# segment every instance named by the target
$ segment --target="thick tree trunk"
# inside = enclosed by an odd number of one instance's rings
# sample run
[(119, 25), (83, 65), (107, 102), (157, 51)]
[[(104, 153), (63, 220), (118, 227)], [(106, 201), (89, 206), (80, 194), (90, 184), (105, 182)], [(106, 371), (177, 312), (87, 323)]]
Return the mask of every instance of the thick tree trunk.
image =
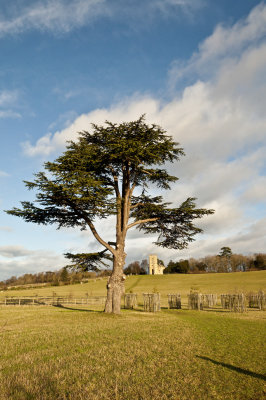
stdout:
[(105, 312), (108, 313), (120, 314), (121, 306), (121, 298), (124, 293), (124, 288), (125, 276), (123, 273), (123, 269), (126, 255), (123, 250), (114, 256), (113, 263), (113, 270), (107, 284), (107, 298), (105, 306)]

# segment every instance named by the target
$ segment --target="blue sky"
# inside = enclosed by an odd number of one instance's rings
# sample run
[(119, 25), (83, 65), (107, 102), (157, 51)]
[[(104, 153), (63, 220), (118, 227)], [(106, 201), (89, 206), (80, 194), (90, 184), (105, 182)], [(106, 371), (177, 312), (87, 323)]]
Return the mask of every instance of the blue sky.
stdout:
[[(166, 196), (171, 201), (179, 203), (189, 196), (197, 196), (199, 205), (217, 209), (215, 215), (199, 222), (205, 231), (187, 250), (181, 252), (158, 249), (152, 244), (153, 239), (142, 235), (137, 231), (130, 233), (127, 244), (128, 261), (146, 258), (151, 252), (166, 260), (217, 254), (222, 246), (230, 246), (235, 253), (266, 252), (266, 190), (265, 161), (266, 139), (265, 93), (266, 83), (266, 2), (248, 0), (102, 0), (0, 1), (0, 129), (2, 141), (0, 163), (0, 279), (25, 273), (57, 269), (66, 264), (62, 254), (67, 251), (87, 251), (99, 248), (89, 233), (72, 230), (57, 231), (55, 226), (45, 227), (28, 224), (18, 218), (6, 215), (3, 210), (19, 205), (19, 201), (31, 199), (33, 195), (26, 191), (22, 180), (31, 180), (34, 172), (41, 170), (44, 161), (54, 159), (64, 150), (66, 140), (75, 139), (77, 131), (90, 128), (90, 122), (103, 124), (106, 119), (118, 122), (135, 119), (145, 112), (148, 122), (158, 123), (178, 140), (185, 149), (186, 157), (170, 169), (181, 179)], [(112, 220), (98, 227), (112, 237)]]

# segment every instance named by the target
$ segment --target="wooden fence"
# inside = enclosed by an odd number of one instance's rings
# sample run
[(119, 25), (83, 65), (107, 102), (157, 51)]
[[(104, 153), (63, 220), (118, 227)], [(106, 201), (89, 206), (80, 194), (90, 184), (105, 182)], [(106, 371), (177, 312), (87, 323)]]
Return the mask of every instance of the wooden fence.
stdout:
[(207, 307), (207, 308), (211, 307), (216, 306), (217, 302), (217, 294), (204, 294), (202, 295), (203, 297), (203, 307)]
[(66, 305), (104, 305), (106, 301), (106, 296), (78, 297), (74, 298), (70, 296), (49, 296), (45, 297), (37, 296), (29, 296), (25, 297), (10, 297), (0, 298), (0, 305), (7, 305), (5, 306), (14, 305), (36, 305), (34, 306), (43, 305), (51, 305), (55, 306)]
[(124, 308), (127, 309), (133, 309), (137, 304), (137, 294), (132, 293), (128, 293), (124, 295)]
[(194, 310), (203, 310), (203, 305), (204, 295), (203, 295), (199, 293), (191, 293), (189, 294), (188, 295), (188, 308)]
[(247, 297), (247, 301), (249, 309), (250, 308), (259, 308), (259, 298), (258, 294), (254, 293), (248, 293), (246, 297)]
[(246, 298), (244, 294), (242, 293), (240, 294), (222, 294), (221, 297), (221, 304), (222, 308), (227, 309), (228, 309), (233, 312), (245, 312), (246, 310)]
[(181, 309), (181, 295), (179, 294), (168, 294), (168, 308), (171, 309)]
[[(23, 296), (19, 297), (11, 296), (0, 298), (0, 306), (7, 306), (16, 305), (20, 306), (25, 305), (32, 305), (36, 306), (41, 305), (53, 306), (74, 305), (104, 306), (106, 301), (106, 296), (89, 296), (83, 297), (63, 296), (58, 296), (55, 294), (52, 296)], [(221, 308), (235, 312), (244, 312), (247, 310), (247, 306), (250, 308), (256, 308), (260, 310), (266, 310), (266, 293), (262, 291), (255, 293), (250, 293), (246, 295), (242, 293), (238, 294), (221, 294)], [(217, 302), (217, 294), (210, 294), (190, 293), (188, 296), (188, 309), (199, 310), (216, 306)], [(160, 311), (160, 293), (143, 293), (143, 303), (144, 311), (151, 312), (155, 312)], [(181, 294), (168, 294), (168, 309), (181, 309)], [(137, 294), (131, 293), (124, 294), (124, 308), (129, 309), (133, 309), (137, 304)]]
[(266, 294), (262, 291), (257, 292), (259, 293), (251, 293), (247, 294), (247, 300), (249, 309), (250, 308), (257, 308), (260, 310), (266, 310)]
[(160, 311), (160, 293), (143, 293), (143, 299), (144, 311), (149, 312), (156, 312)]
[(265, 311), (266, 309), (266, 295), (263, 291), (259, 291), (258, 294), (258, 308), (261, 310)]

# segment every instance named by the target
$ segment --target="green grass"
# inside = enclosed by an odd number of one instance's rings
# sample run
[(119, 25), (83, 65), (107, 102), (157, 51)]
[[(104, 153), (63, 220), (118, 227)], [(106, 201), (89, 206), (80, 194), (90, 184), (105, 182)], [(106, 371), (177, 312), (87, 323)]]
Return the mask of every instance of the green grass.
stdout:
[[(126, 292), (133, 292), (138, 294), (139, 301), (142, 299), (142, 293), (157, 291), (161, 293), (162, 301), (163, 306), (167, 304), (167, 293), (180, 293), (182, 297), (183, 302), (186, 302), (187, 296), (191, 289), (196, 289), (203, 293), (215, 293), (219, 294), (226, 293), (233, 293), (241, 291), (245, 292), (256, 291), (266, 288), (266, 271), (255, 271), (253, 272), (225, 273), (217, 274), (188, 274), (156, 275), (150, 276), (146, 275), (138, 276), (131, 276), (126, 278)], [(86, 292), (90, 296), (95, 296), (106, 295), (106, 289), (107, 278), (92, 280), (85, 284), (81, 284), (53, 287), (49, 287), (20, 290), (13, 290), (0, 293), (1, 298), (6, 295), (11, 296), (20, 296), (33, 295), (37, 294), (41, 296), (51, 295), (54, 291), (58, 296), (62, 295), (85, 296)]]
[(159, 313), (152, 314), (136, 311), (123, 311), (121, 316), (106, 315), (100, 312), (92, 312), (84, 309), (76, 310), (48, 307), (26, 307), (0, 307), (0, 317), (2, 322), (1, 339), (0, 400), (20, 400), (29, 399), (39, 400), (70, 399), (98, 400), (113, 399), (165, 399), (184, 400), (188, 399), (255, 400), (263, 399), (265, 394), (263, 387), (265, 376), (263, 353), (265, 321), (261, 318), (266, 316), (265, 312), (254, 311), (241, 315), (218, 312), (200, 312), (181, 310), (163, 310)]
[[(86, 307), (12, 306), (1, 306), (0, 311), (0, 400), (66, 400), (136, 400), (159, 400), (163, 399), (184, 400), (261, 400), (265, 398), (265, 361), (264, 353), (266, 312), (251, 310), (243, 314), (234, 314), (217, 308), (209, 311), (168, 310), (164, 307), (160, 313), (144, 313), (141, 307), (137, 310), (123, 310), (120, 316), (106, 315), (102, 312), (90, 310)], [(265, 288), (266, 271), (245, 273), (225, 274), (146, 276), (132, 276), (127, 279), (126, 290), (138, 293), (140, 299), (143, 292), (160, 291), (163, 302), (166, 306), (167, 293), (180, 292), (185, 300), (190, 289), (197, 289), (204, 293), (225, 293), (237, 291), (249, 292)], [(106, 290), (106, 278), (79, 285), (16, 291), (9, 291), (8, 295), (51, 295), (54, 290), (58, 294), (88, 295), (104, 295)]]

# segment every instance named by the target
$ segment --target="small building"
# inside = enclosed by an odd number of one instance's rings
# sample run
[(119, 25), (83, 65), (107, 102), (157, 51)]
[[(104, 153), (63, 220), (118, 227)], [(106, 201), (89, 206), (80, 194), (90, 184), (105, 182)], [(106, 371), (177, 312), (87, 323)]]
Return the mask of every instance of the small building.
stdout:
[(147, 274), (152, 275), (162, 275), (165, 268), (164, 266), (158, 263), (158, 260), (157, 255), (149, 255), (149, 265), (147, 270)]

